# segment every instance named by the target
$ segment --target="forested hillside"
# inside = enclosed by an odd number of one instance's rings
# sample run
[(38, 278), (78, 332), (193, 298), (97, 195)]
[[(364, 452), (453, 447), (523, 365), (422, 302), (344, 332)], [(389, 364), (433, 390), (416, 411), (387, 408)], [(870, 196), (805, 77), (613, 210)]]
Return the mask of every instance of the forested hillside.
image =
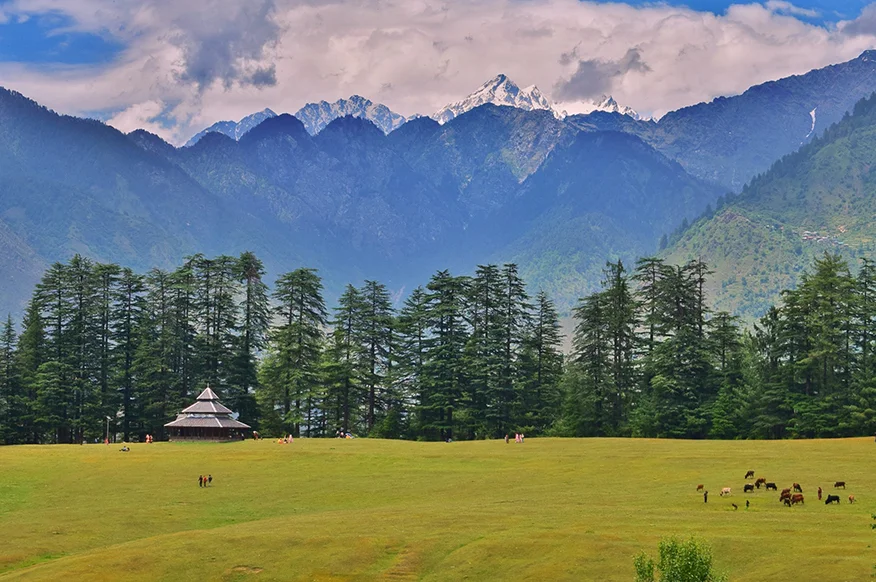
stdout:
[(797, 152), (775, 163), (769, 171), (753, 180), (731, 203), (693, 224), (664, 254), (672, 261), (684, 261), (697, 257), (710, 264), (716, 271), (710, 291), (716, 298), (716, 306), (752, 319), (762, 314), (777, 301), (782, 290), (796, 285), (805, 266), (826, 250), (838, 253), (857, 268), (862, 258), (873, 258), (876, 251), (876, 180), (872, 171), (876, 164), (876, 96), (855, 104), (854, 112)]
[[(249, 248), (261, 255), (272, 275), (295, 265), (313, 265), (323, 273), (328, 296), (337, 299), (347, 278), (385, 280), (394, 293), (408, 291), (437, 268), (465, 269), (484, 260), (505, 261), (530, 237), (565, 236), (567, 223), (577, 223), (574, 240), (562, 243), (565, 249), (583, 242), (631, 258), (650, 251), (663, 233), (698, 215), (720, 192), (694, 179), (635, 136), (586, 134), (545, 112), (484, 105), (440, 126), (427, 119), (414, 120), (388, 136), (367, 120), (348, 116), (335, 119), (314, 137), (292, 115), (271, 116), (237, 140), (210, 132), (192, 147), (176, 148), (141, 130), (126, 136), (99, 122), (60, 116), (13, 92), (0, 92), (0, 117), (5, 131), (0, 139), (0, 228), (11, 244), (3, 259), (11, 284), (4, 287), (3, 310), (21, 314), (28, 289), (43, 266), (79, 253), (94, 260), (124, 263), (138, 269), (174, 265), (199, 249), (212, 254), (237, 254)], [(521, 266), (539, 282), (554, 289), (563, 310), (594, 284), (592, 263), (584, 260), (552, 267), (538, 257), (520, 253)], [(563, 286), (552, 284), (554, 275), (571, 267)], [(571, 184), (565, 197), (555, 193), (563, 181)], [(531, 232), (531, 220), (540, 217), (543, 224)], [(613, 195), (629, 204), (606, 204)], [(614, 230), (603, 230), (601, 220), (615, 224)], [(609, 151), (613, 171), (605, 172)]]

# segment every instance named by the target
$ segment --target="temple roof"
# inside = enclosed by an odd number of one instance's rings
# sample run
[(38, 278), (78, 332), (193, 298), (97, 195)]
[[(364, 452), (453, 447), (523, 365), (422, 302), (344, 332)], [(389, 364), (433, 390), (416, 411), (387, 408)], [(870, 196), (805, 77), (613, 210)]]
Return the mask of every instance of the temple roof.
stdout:
[(249, 429), (249, 425), (227, 417), (185, 416), (181, 416), (173, 421), (163, 426), (171, 428), (178, 427), (208, 428), (211, 427)]
[(166, 427), (183, 427), (206, 428), (214, 427), (247, 429), (249, 426), (230, 417), (232, 411), (220, 403), (217, 394), (207, 387), (197, 398), (195, 403), (181, 411), (176, 420), (164, 425)]
[(197, 398), (198, 401), (217, 401), (218, 403), (219, 397), (212, 390), (209, 386), (202, 391), (202, 392)]
[(200, 399), (192, 405), (182, 410), (183, 414), (189, 413), (202, 414), (212, 414), (229, 415), (233, 412), (216, 400), (206, 401)]

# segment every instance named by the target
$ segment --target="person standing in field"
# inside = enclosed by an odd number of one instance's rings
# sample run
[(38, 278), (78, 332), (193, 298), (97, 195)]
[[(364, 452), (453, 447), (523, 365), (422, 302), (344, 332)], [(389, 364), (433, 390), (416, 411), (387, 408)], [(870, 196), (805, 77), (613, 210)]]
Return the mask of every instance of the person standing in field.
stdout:
[(509, 442), (509, 436), (507, 433), (504, 438), (505, 443), (508, 444)]
[(707, 503), (708, 493), (708, 491), (704, 491), (704, 503)]
[(207, 481), (208, 485), (211, 484), (213, 479), (211, 474), (209, 474), (207, 478)]
[(203, 487), (203, 482), (204, 478), (203, 475), (199, 475), (199, 487)]

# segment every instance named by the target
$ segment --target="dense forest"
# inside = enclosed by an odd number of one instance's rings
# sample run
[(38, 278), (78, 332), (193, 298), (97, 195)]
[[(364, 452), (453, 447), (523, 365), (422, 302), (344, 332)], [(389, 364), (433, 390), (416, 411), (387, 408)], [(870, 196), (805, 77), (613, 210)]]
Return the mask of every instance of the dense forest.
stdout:
[(107, 429), (125, 439), (166, 436), (163, 427), (208, 384), (247, 423), (265, 433), (315, 437), (334, 436), (340, 428), (364, 436), (434, 440), (496, 438), (518, 431), (529, 435), (709, 438), (798, 438), (872, 434), (876, 427), (876, 263), (866, 260), (854, 270), (838, 256), (827, 254), (815, 262), (797, 289), (784, 292), (782, 301), (748, 331), (726, 312), (711, 312), (705, 290), (710, 270), (699, 260), (675, 267), (655, 258), (642, 258), (631, 272), (620, 262), (606, 264), (602, 289), (580, 300), (573, 313), (576, 324), (571, 354), (562, 355), (559, 313), (546, 293), (530, 295), (514, 264), (479, 266), (473, 276), (456, 276), (442, 270), (400, 302), (378, 281), (348, 286), (331, 311), (324, 303), (320, 276), (306, 267), (279, 276), (271, 289), (264, 283), (264, 265), (250, 252), (237, 257), (194, 255), (173, 272), (155, 269), (143, 275), (117, 265), (94, 263), (79, 256), (48, 268), (34, 292), (20, 326), (8, 317), (0, 335), (0, 443), (70, 443), (101, 439)]

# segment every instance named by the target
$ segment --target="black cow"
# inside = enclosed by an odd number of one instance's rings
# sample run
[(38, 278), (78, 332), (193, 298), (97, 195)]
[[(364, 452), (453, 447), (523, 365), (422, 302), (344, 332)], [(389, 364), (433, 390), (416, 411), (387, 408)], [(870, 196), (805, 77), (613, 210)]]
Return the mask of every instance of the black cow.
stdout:
[(825, 504), (829, 504), (834, 503), (839, 504), (840, 502), (840, 497), (837, 495), (833, 495), (829, 494), (826, 499)]
[(799, 483), (793, 483), (793, 490), (796, 492), (802, 493), (803, 492), (801, 487)]
[(786, 497), (783, 501), (784, 504), (789, 507), (791, 506), (791, 501), (790, 497)]
[(765, 485), (767, 491), (772, 490), (777, 491), (777, 485), (773, 482), (766, 482)]
[(834, 487), (836, 488), (840, 488), (840, 487), (844, 489), (846, 488), (846, 483), (843, 481), (836, 481)]
[(744, 478), (746, 479), (754, 477), (755, 473), (753, 470), (748, 470)]
[(751, 492), (753, 492), (755, 488), (753, 484), (745, 484), (744, 487), (744, 493)]

